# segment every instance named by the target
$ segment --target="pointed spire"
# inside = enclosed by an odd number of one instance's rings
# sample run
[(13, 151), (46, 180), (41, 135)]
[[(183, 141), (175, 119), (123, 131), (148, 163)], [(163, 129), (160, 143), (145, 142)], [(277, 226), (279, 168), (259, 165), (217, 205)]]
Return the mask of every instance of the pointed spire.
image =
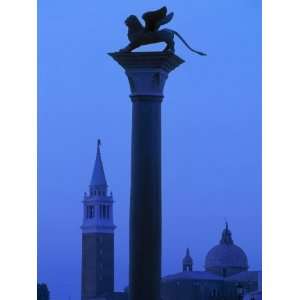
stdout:
[(190, 255), (190, 251), (188, 247), (186, 250), (186, 254), (184, 258), (183, 259), (182, 264), (183, 262), (183, 271), (192, 271), (193, 265), (193, 260), (191, 256)]
[(97, 141), (97, 149), (96, 158), (95, 160), (93, 172), (90, 184), (90, 187), (105, 187), (106, 189), (107, 185), (103, 167), (102, 160), (101, 161), (100, 147), (101, 143), (99, 138)]
[(186, 257), (190, 257), (190, 251), (188, 247), (186, 250)]
[(229, 229), (228, 223), (229, 222), (225, 221), (225, 228), (222, 233), (222, 237), (220, 241), (220, 244), (233, 245), (232, 235), (230, 230)]

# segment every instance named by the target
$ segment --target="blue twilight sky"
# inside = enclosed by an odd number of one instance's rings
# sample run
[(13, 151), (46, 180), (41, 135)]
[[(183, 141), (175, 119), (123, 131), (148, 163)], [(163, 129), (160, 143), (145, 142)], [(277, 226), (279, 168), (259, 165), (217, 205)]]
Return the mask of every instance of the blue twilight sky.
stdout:
[[(128, 83), (122, 69), (106, 54), (127, 45), (126, 29), (123, 22), (127, 15), (134, 13), (140, 15), (147, 10), (153, 10), (165, 5), (176, 14), (173, 21), (167, 26), (180, 32), (193, 47), (208, 53), (208, 57), (200, 57), (190, 52), (176, 39), (176, 53), (187, 62), (170, 75), (166, 85), (162, 111), (163, 207), (163, 275), (180, 271), (182, 258), (186, 247), (190, 247), (196, 270), (202, 269), (206, 252), (219, 241), (226, 217), (232, 230), (234, 241), (247, 252), (251, 269), (261, 269), (261, 3), (257, 0), (233, 0), (161, 1), (39, 0), (39, 59), (38, 81), (39, 85), (38, 146), (38, 280), (48, 284), (53, 300), (80, 300), (80, 285), (82, 197), (88, 187), (96, 152), (96, 139), (102, 138), (102, 156), (107, 179), (115, 201), (114, 209), (117, 228), (115, 235), (115, 284), (117, 290), (122, 290), (127, 283), (128, 265), (128, 229), (130, 156), (131, 112)], [(162, 49), (161, 44), (150, 49)]]

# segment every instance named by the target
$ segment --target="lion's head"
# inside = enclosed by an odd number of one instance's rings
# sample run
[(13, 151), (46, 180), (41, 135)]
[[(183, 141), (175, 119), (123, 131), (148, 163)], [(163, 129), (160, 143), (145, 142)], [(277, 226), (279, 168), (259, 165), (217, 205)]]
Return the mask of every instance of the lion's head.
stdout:
[(143, 29), (143, 27), (138, 18), (134, 15), (130, 15), (125, 21), (125, 23), (128, 27), (129, 29), (134, 30), (139, 30)]

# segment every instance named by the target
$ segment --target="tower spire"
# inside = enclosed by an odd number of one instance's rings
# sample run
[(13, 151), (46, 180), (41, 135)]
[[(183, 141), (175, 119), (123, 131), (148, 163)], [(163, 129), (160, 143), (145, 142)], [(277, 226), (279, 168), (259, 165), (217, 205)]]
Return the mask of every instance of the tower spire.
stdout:
[(186, 254), (184, 258), (183, 259), (182, 264), (183, 262), (183, 269), (184, 273), (186, 271), (192, 271), (193, 269), (193, 260), (191, 256), (190, 255), (190, 251), (188, 247), (186, 250)]
[(220, 243), (221, 244), (232, 245), (233, 243), (231, 231), (230, 232), (227, 220), (225, 222), (225, 228), (222, 233), (222, 237)]
[(97, 146), (96, 157), (94, 165), (94, 167), (91, 179), (90, 186), (91, 190), (100, 189), (106, 192), (107, 186), (103, 165), (101, 157), (100, 148), (101, 142), (99, 138), (97, 141)]

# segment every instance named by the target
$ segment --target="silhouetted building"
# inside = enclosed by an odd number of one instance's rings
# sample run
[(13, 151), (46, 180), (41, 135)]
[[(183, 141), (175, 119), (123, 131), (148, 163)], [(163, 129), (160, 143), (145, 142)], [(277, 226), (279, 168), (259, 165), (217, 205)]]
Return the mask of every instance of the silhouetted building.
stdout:
[(50, 293), (46, 284), (43, 283), (39, 284), (38, 282), (37, 287), (37, 300), (50, 300)]
[(186, 255), (183, 260), (183, 272), (178, 273), (163, 277), (161, 285), (161, 296), (162, 300), (242, 300), (244, 295), (256, 291), (261, 280), (261, 271), (248, 271), (248, 260), (246, 255), (242, 249), (234, 244), (227, 222), (226, 227), (223, 231), (221, 239), (219, 244), (211, 249), (207, 254), (205, 260), (205, 271), (193, 271), (193, 262), (188, 249)]
[(252, 292), (251, 292), (245, 295), (243, 299), (244, 300), (262, 300), (262, 291), (260, 290)]
[(93, 172), (89, 188), (89, 193), (84, 195), (83, 206), (83, 222), (81, 227), (82, 231), (82, 275), (81, 300), (93, 300), (100, 299), (103, 294), (111, 295), (114, 291), (114, 232), (115, 226), (113, 222), (113, 199), (112, 194), (108, 195), (107, 190), (108, 188), (104, 172), (100, 151), (100, 142), (98, 139), (96, 158)]
[[(234, 244), (227, 222), (219, 244), (209, 250), (205, 259), (205, 271), (196, 271), (193, 267), (193, 260), (188, 248), (182, 262), (182, 272), (163, 277), (161, 281), (161, 300), (261, 300), (261, 271), (249, 271), (247, 255), (241, 248)], [(128, 300), (128, 291), (114, 292), (114, 232), (115, 226), (113, 220), (113, 200), (112, 195), (107, 195), (107, 187), (100, 151), (100, 141), (98, 141), (96, 158), (88, 195), (85, 194), (83, 202), (84, 213), (82, 227), (82, 285), (81, 300)]]

